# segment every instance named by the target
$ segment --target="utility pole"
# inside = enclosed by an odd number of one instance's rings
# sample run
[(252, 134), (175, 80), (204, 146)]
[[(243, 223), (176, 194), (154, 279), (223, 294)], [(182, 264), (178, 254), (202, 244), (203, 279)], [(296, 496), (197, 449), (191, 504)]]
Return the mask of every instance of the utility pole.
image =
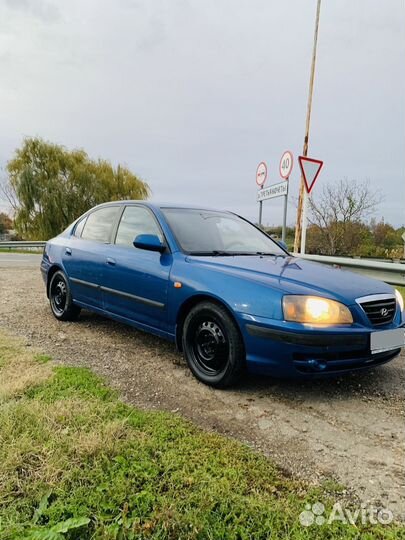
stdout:
[[(309, 137), (312, 102), (314, 79), (316, 59), (318, 32), (321, 0), (317, 0), (317, 5), (315, 25), (312, 59), (307, 110), (305, 133), (303, 149), (303, 156), (307, 156), (308, 152)], [(305, 253), (305, 236), (301, 240), (303, 219), (306, 219), (307, 194), (305, 188), (303, 176), (301, 174), (301, 179), (297, 212), (297, 216), (295, 232), (294, 248), (294, 252), (297, 253), (301, 247), (301, 253)]]

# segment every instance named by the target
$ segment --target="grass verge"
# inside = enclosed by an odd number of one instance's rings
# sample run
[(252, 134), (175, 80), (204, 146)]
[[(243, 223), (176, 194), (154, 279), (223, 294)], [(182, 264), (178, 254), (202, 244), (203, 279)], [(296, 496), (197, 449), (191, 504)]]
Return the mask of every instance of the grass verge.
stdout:
[(404, 530), (396, 525), (347, 525), (337, 522), (320, 526), (303, 527), (298, 519), (306, 504), (322, 501), (329, 510), (339, 495), (335, 487), (312, 488), (286, 477), (266, 459), (241, 444), (218, 435), (202, 431), (177, 416), (166, 413), (141, 411), (122, 403), (113, 391), (89, 370), (70, 367), (55, 367), (48, 356), (38, 355), (4, 334), (0, 334), (0, 539), (5, 540), (173, 539), (300, 539), (304, 538), (393, 539), (405, 538)]
[(12, 249), (6, 248), (0, 248), (0, 253), (8, 253), (37, 254), (41, 254), (42, 252), (42, 248), (25, 249), (15, 248), (10, 248)]

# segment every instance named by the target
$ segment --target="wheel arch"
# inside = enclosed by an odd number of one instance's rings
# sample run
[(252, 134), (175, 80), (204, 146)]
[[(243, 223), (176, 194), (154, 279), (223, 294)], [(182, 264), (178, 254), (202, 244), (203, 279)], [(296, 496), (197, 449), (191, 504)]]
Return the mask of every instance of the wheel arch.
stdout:
[(182, 338), (184, 322), (188, 313), (193, 307), (202, 302), (207, 301), (211, 302), (225, 309), (235, 323), (241, 338), (244, 348), (245, 344), (242, 331), (232, 309), (224, 302), (216, 297), (206, 293), (199, 293), (187, 298), (180, 307), (177, 314), (175, 332), (175, 340), (176, 346), (179, 351), (183, 351), (182, 342)]
[(49, 288), (51, 280), (53, 276), (57, 271), (62, 271), (63, 273), (63, 268), (60, 266), (56, 264), (53, 264), (48, 270), (47, 274), (47, 278), (46, 289), (47, 296), (49, 299)]

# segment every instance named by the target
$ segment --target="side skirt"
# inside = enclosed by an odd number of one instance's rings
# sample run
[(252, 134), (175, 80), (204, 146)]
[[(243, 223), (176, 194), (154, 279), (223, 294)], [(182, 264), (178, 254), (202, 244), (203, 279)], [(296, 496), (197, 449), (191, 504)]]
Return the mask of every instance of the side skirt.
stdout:
[(164, 339), (171, 342), (175, 342), (175, 334), (170, 333), (154, 327), (141, 323), (99, 308), (96, 308), (88, 304), (72, 299), (76, 306), (77, 305), (92, 312), (96, 313), (110, 319), (120, 322), (151, 334), (155, 335)]

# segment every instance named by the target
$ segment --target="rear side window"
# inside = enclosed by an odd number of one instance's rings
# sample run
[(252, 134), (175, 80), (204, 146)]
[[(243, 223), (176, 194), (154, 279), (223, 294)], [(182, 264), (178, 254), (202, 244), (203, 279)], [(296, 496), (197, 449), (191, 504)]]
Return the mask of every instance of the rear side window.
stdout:
[(74, 236), (80, 238), (82, 234), (83, 229), (86, 222), (87, 216), (86, 217), (79, 221), (79, 222), (76, 226), (74, 232)]
[(153, 234), (158, 236), (161, 241), (163, 241), (163, 236), (159, 227), (151, 211), (144, 207), (136, 206), (127, 206), (124, 211), (117, 232), (115, 243), (119, 245), (133, 246), (133, 242), (136, 237), (141, 234)]
[(84, 239), (102, 243), (109, 243), (111, 239), (112, 230), (118, 214), (119, 208), (118, 206), (109, 206), (96, 210), (88, 215), (86, 222), (83, 229), (81, 237)]

